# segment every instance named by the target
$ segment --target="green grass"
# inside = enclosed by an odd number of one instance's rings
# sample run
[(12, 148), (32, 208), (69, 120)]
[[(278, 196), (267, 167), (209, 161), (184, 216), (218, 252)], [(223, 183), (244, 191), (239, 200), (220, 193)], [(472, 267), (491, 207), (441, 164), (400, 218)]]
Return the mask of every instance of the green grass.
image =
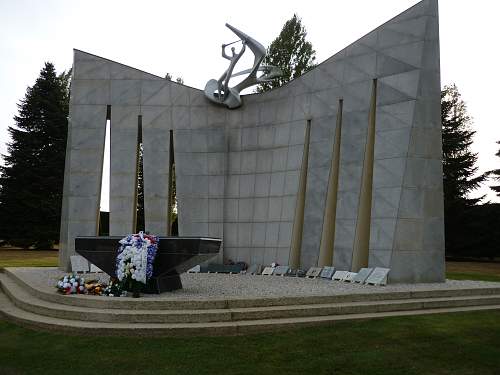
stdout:
[(330, 327), (313, 328), (286, 332), (230, 337), (148, 338), (105, 338), (72, 336), (34, 331), (0, 321), (0, 374), (87, 374), (91, 373), (114, 374), (170, 374), (342, 374), (405, 375), (435, 374), (464, 375), (469, 374), (498, 375), (500, 367), (500, 311), (492, 311), (392, 318), (364, 321), (340, 322)]
[(484, 274), (472, 272), (447, 272), (446, 274), (446, 278), (448, 279), (459, 280), (470, 280), (485, 281), (500, 282), (500, 277), (499, 275), (489, 274)]
[(0, 261), (0, 268), (5, 267), (54, 267), (58, 266), (58, 260), (51, 258), (42, 258), (38, 259), (31, 259), (27, 260), (23, 259), (16, 259)]
[(36, 250), (22, 250), (0, 249), (0, 268), (5, 267), (54, 267), (58, 265), (58, 251)]

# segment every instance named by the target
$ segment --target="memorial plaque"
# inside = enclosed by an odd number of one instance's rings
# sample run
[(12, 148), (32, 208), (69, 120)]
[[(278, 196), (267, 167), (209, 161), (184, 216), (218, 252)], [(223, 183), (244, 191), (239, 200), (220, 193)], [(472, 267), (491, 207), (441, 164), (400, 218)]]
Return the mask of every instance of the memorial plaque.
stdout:
[(265, 267), (263, 271), (262, 270), (262, 275), (273, 275), (273, 274), (275, 270), (275, 268), (271, 267)]
[(347, 272), (347, 273), (343, 279), (341, 280), (347, 282), (352, 282), (353, 278), (358, 274), (354, 272)]
[(379, 285), (386, 285), (387, 283), (387, 277), (390, 270), (390, 269), (386, 268), (376, 267), (365, 281), (366, 284)]
[(335, 267), (326, 266), (328, 267), (323, 267), (319, 277), (322, 278), (329, 279), (331, 280), (335, 272)]
[(91, 263), (90, 264), (90, 272), (93, 273), (99, 273), (103, 272), (100, 268), (95, 265)]
[(283, 276), (287, 275), (290, 270), (290, 267), (288, 266), (277, 266), (274, 271), (273, 275), (278, 276)]
[(89, 272), (89, 263), (84, 257), (77, 255), (75, 255), (70, 257), (72, 272), (85, 272), (83, 273)]
[(322, 268), (318, 267), (311, 267), (307, 272), (305, 277), (310, 278), (315, 278), (319, 276), (322, 270)]
[(201, 266), (199, 265), (197, 265), (187, 271), (187, 273), (200, 273), (201, 270)]
[(359, 283), (363, 284), (369, 276), (373, 270), (373, 268), (361, 268), (357, 275), (350, 281), (354, 283)]
[(348, 271), (336, 271), (333, 276), (332, 279), (335, 280), (343, 280), (346, 276), (348, 273)]

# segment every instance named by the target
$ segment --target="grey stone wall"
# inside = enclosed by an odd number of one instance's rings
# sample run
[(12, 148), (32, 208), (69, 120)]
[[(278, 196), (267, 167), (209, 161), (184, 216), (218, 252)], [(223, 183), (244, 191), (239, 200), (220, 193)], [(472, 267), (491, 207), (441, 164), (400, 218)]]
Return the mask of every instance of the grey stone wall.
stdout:
[[(142, 116), (146, 229), (163, 236), (167, 231), (169, 132), (173, 129), (180, 235), (223, 237), (223, 248), (219, 261), (231, 259), (251, 263), (289, 263), (293, 231), (302, 230), (300, 258), (302, 268), (317, 265), (322, 232), (332, 230), (323, 224), (339, 100), (343, 98), (342, 129), (333, 256), (332, 263), (340, 269), (351, 269), (358, 214), (373, 79), (377, 79), (377, 96), (368, 266), (389, 267), (391, 280), (398, 282), (442, 281), (444, 277), (444, 237), (441, 147), (439, 46), (437, 0), (424, 0), (363, 37), (301, 77), (278, 89), (262, 94), (246, 95), (242, 108), (230, 110), (212, 105), (204, 97), (202, 92), (75, 49), (61, 233), (61, 267), (67, 267), (76, 235), (96, 235), (107, 105), (111, 105), (111, 181), (110, 222), (111, 234), (122, 235), (133, 231), (134, 193), (138, 116)], [(303, 228), (294, 228), (301, 168), (308, 168)], [(307, 120), (311, 123), (307, 167), (302, 165)]]

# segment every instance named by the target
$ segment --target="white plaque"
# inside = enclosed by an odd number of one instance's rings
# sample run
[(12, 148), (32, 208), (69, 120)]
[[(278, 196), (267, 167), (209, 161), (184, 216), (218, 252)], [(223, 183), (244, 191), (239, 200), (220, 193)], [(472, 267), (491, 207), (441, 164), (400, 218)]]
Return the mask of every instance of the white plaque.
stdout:
[(369, 276), (373, 270), (373, 268), (361, 268), (357, 275), (351, 280), (351, 282), (356, 283), (364, 283)]
[(358, 274), (354, 272), (347, 272), (347, 273), (343, 279), (341, 280), (347, 282), (352, 282), (353, 278)]
[(365, 281), (366, 284), (381, 285), (386, 285), (387, 283), (387, 277), (390, 270), (390, 269), (386, 268), (376, 267)]
[(322, 278), (330, 279), (331, 280), (335, 272), (335, 267), (325, 266), (327, 267), (323, 267), (319, 277)]
[(346, 276), (348, 272), (349, 271), (336, 271), (333, 276), (332, 279), (335, 280), (343, 280)]
[(101, 273), (103, 272), (100, 268), (95, 265), (91, 263), (90, 264), (90, 272), (93, 273)]
[(71, 265), (72, 269), (72, 272), (89, 272), (89, 262), (83, 257), (79, 255), (73, 255), (75, 256), (70, 256)]
[(306, 276), (308, 278), (315, 278), (319, 276), (322, 270), (322, 268), (318, 267), (312, 267), (307, 271)]
[(201, 266), (199, 265), (197, 265), (187, 271), (187, 273), (200, 273), (201, 270)]
[(262, 270), (262, 275), (273, 275), (275, 268), (271, 267), (265, 267), (263, 271)]

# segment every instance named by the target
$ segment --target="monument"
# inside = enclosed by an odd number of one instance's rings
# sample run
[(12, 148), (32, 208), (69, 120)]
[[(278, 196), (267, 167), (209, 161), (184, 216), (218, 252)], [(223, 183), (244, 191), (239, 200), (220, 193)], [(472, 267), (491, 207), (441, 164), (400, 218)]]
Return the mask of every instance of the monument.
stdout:
[[(97, 235), (106, 121), (110, 121), (111, 146), (110, 236), (122, 236), (135, 230), (138, 142), (142, 138), (146, 230), (160, 236), (169, 235), (172, 188), (172, 166), (175, 161), (179, 235), (219, 237), (224, 241), (218, 260), (230, 259), (253, 264), (277, 263), (303, 269), (313, 266), (333, 266), (337, 269), (357, 272), (362, 268), (390, 268), (390, 282), (435, 282), (444, 280), (444, 232), (441, 142), (439, 36), (437, 0), (424, 0), (361, 38), (302, 76), (277, 89), (265, 93), (240, 96), (228, 83), (238, 52), (230, 57), (230, 67), (219, 80), (211, 80), (203, 92), (79, 50), (74, 50), (74, 58), (61, 230), (60, 266), (67, 269), (77, 236)], [(258, 46), (244, 35), (242, 49)], [(256, 80), (259, 63), (247, 73)]]

